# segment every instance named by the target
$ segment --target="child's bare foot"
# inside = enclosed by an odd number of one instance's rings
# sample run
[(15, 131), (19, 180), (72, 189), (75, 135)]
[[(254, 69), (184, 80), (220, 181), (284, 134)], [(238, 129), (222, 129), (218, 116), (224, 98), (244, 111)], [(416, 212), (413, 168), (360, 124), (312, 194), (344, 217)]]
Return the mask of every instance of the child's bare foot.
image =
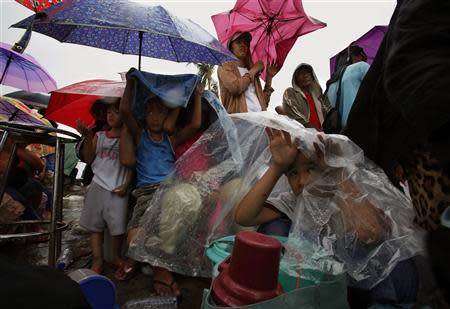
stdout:
[(94, 257), (92, 263), (91, 270), (99, 274), (102, 274), (103, 270), (103, 259)]
[(112, 269), (116, 270), (120, 268), (124, 262), (124, 260), (120, 258), (117, 258), (115, 259), (109, 263), (109, 265)]
[(178, 297), (182, 294), (171, 272), (163, 268), (155, 267), (155, 271), (153, 279), (153, 286), (156, 292), (160, 296), (173, 296)]

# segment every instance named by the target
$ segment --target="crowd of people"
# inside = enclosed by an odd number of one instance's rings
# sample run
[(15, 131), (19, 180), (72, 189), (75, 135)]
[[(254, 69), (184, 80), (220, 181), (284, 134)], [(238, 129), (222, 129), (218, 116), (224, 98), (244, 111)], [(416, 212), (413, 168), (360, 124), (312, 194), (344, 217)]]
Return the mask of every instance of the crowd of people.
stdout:
[[(427, 265), (438, 274), (437, 280), (449, 302), (448, 280), (450, 274), (443, 250), (438, 243), (450, 241), (450, 230), (440, 220), (450, 204), (449, 152), (450, 138), (450, 112), (445, 89), (448, 79), (448, 44), (444, 47), (439, 40), (449, 41), (449, 21), (436, 19), (436, 25), (429, 27), (425, 15), (450, 13), (448, 4), (423, 1), (412, 2), (404, 0), (399, 2), (384, 40), (372, 66), (366, 63), (367, 57), (361, 46), (348, 46), (345, 61), (340, 62), (323, 91), (311, 64), (301, 63), (292, 72), (292, 86), (284, 91), (282, 104), (274, 109), (277, 113), (296, 121), (306, 128), (314, 128), (321, 144), (327, 144), (327, 134), (344, 134), (361, 147), (365, 155), (382, 168), (394, 186), (401, 188), (408, 187), (415, 213), (416, 229), (429, 232), (429, 253), (434, 256)], [(158, 200), (153, 197), (158, 188), (171, 177), (177, 160), (184, 155), (211, 125), (214, 113), (203, 98), (204, 87), (196, 78), (179, 83), (186, 93), (174, 99), (156, 91), (142, 91), (142, 73), (132, 69), (126, 75), (126, 87), (122, 99), (105, 98), (96, 102), (92, 110), (97, 126), (91, 129), (79, 121), (76, 127), (84, 138), (78, 147), (79, 158), (88, 164), (86, 171), (92, 171), (92, 179), (87, 190), (80, 225), (91, 233), (92, 270), (100, 274), (103, 270), (103, 235), (107, 228), (112, 238), (112, 265), (118, 269), (113, 276), (118, 280), (128, 280), (138, 268), (139, 262), (123, 253), (142, 232), (142, 218)], [(314, 155), (299, 150), (298, 142), (288, 132), (267, 127), (267, 136), (271, 159), (269, 166), (236, 205), (231, 219), (238, 225), (256, 227), (259, 233), (288, 237), (294, 217), (292, 207), (283, 212), (269, 197), (280, 177), (286, 175), (289, 186), (286, 190), (295, 197), (302, 194), (304, 187), (325, 175), (327, 163), (324, 159), (326, 148), (314, 143)], [(272, 80), (278, 72), (276, 64), (253, 63), (250, 54), (251, 33), (237, 31), (226, 45), (238, 60), (219, 65), (218, 73), (221, 103), (228, 114), (267, 111), (272, 91)], [(0, 220), (14, 216), (30, 219), (42, 217), (51, 206), (51, 193), (39, 183), (51, 164), (50, 154), (40, 155), (27, 148), (19, 146), (14, 176), (8, 179), (8, 186), (2, 204), (17, 200), (15, 207), (1, 207), (15, 213), (0, 215)], [(374, 303), (409, 304), (416, 302), (422, 285), (418, 262), (412, 257), (396, 264), (384, 280), (370, 289), (361, 289), (357, 285), (349, 288), (349, 302), (352, 308), (365, 308)], [(393, 226), (369, 198), (361, 198), (357, 203), (343, 201), (337, 206), (343, 214), (343, 223), (365, 247), (382, 242)], [(170, 269), (155, 265), (153, 283), (156, 294), (180, 296), (181, 292)], [(344, 180), (336, 188), (342, 195), (360, 195), (357, 186), (350, 180)], [(206, 162), (194, 162), (184, 173), (190, 174), (207, 169)], [(329, 131), (331, 114), (337, 112), (340, 131)], [(1, 158), (3, 173), (11, 147), (6, 145)], [(168, 245), (163, 251), (171, 255), (178, 248)], [(264, 69), (267, 77), (263, 88), (259, 76)]]

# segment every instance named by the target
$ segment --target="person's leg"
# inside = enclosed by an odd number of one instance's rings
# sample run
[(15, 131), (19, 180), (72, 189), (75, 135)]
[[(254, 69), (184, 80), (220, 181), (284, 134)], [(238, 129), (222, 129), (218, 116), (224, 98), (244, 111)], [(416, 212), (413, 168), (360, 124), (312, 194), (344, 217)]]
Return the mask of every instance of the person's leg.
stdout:
[(99, 274), (102, 273), (103, 267), (103, 232), (92, 232), (90, 240), (93, 260), (92, 261), (92, 265), (91, 269)]
[(103, 215), (108, 227), (110, 235), (112, 236), (111, 242), (112, 256), (112, 266), (115, 268), (121, 267), (123, 263), (122, 256), (122, 251), (124, 236), (126, 233), (126, 219), (128, 202), (128, 198), (120, 196), (112, 192), (108, 192), (108, 196), (104, 198), (107, 202)]
[(289, 234), (290, 229), (291, 225), (291, 221), (289, 219), (285, 218), (279, 218), (260, 225), (257, 231), (257, 232), (268, 235), (279, 236), (287, 237)]
[(121, 257), (124, 235), (119, 235), (115, 236), (112, 236), (112, 243), (111, 241), (112, 249), (112, 264), (115, 265), (120, 266), (122, 262), (123, 262)]
[(97, 184), (93, 182), (86, 192), (85, 200), (85, 204), (82, 211), (79, 222), (80, 226), (91, 232), (90, 242), (92, 251), (93, 260), (92, 269), (97, 272), (101, 272), (103, 263), (103, 235), (106, 225), (103, 217), (105, 197), (105, 192), (108, 193), (107, 191)]
[[(138, 233), (143, 229), (140, 229), (140, 221), (142, 217), (147, 209), (149, 201), (156, 190), (157, 186), (153, 186), (150, 188), (139, 188), (133, 191), (133, 195), (137, 198), (136, 204), (134, 208), (132, 216), (128, 224), (127, 243), (127, 248), (133, 240), (138, 236)], [(117, 280), (121, 281), (129, 279), (132, 274), (137, 270), (137, 261), (134, 260), (128, 257), (124, 262), (121, 267), (117, 270), (114, 276)]]
[[(127, 257), (121, 264), (117, 271), (115, 272), (114, 276), (116, 280), (123, 281), (130, 279), (132, 275), (136, 272), (138, 266), (136, 261), (134, 259)], [(136, 237), (136, 236), (139, 230), (138, 228), (132, 228), (128, 230), (127, 234), (126, 245), (128, 249), (130, 242)]]
[(388, 304), (413, 303), (416, 301), (419, 287), (419, 276), (418, 271), (414, 262), (411, 258), (398, 263), (391, 272), (388, 277), (371, 289), (371, 296), (373, 300), (379, 303)]
[(157, 294), (161, 296), (175, 296), (177, 297), (181, 295), (181, 292), (176, 282), (172, 273), (164, 268), (158, 267), (154, 267), (153, 286)]

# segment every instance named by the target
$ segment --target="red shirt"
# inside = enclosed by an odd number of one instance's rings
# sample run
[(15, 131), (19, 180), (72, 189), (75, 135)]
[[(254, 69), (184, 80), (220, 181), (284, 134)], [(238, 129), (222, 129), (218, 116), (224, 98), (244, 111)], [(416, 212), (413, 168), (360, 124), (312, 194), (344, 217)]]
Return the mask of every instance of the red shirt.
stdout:
[[(177, 171), (182, 177), (187, 178), (193, 173), (197, 171), (206, 171), (208, 168), (208, 159), (206, 156), (206, 149), (203, 147), (197, 147), (191, 154), (192, 160), (187, 160), (183, 161), (183, 164), (177, 164)], [(199, 131), (190, 138), (183, 143), (179, 145), (175, 148), (175, 158), (178, 159), (200, 138), (204, 131)]]
[(312, 126), (318, 130), (321, 130), (321, 125), (317, 112), (315, 104), (314, 99), (311, 94), (305, 94), (310, 110), (310, 116), (309, 121)]

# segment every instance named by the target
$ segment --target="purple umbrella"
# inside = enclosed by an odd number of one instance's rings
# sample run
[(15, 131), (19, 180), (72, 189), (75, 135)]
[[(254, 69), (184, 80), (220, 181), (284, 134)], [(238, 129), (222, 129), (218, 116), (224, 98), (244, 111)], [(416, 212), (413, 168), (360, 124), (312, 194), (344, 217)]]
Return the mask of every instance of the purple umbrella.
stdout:
[(49, 92), (58, 88), (55, 81), (45, 69), (43, 69), (35, 59), (29, 55), (16, 52), (11, 49), (11, 45), (4, 43), (0, 43), (0, 83), (6, 85), (31, 92)]
[(123, 0), (65, 0), (64, 2), (48, 8), (38, 14), (35, 18), (31, 16), (12, 26), (16, 28), (26, 28), (34, 21), (33, 30), (63, 42), (85, 45), (118, 52), (124, 54), (132, 54), (139, 55), (139, 67), (141, 55), (156, 58), (179, 62), (218, 64), (236, 59), (231, 53), (221, 45), (219, 41), (197, 24), (188, 19), (181, 19), (160, 6), (146, 6), (141, 4)]
[[(350, 46), (357, 45), (364, 49), (367, 56), (367, 62), (371, 65), (385, 34), (387, 30), (388, 26), (375, 26), (362, 36), (355, 41), (350, 44)], [(336, 61), (338, 64), (342, 61), (339, 59), (344, 59), (344, 62), (347, 55), (347, 48), (346, 48), (330, 59), (330, 71), (332, 75), (336, 69)]]

